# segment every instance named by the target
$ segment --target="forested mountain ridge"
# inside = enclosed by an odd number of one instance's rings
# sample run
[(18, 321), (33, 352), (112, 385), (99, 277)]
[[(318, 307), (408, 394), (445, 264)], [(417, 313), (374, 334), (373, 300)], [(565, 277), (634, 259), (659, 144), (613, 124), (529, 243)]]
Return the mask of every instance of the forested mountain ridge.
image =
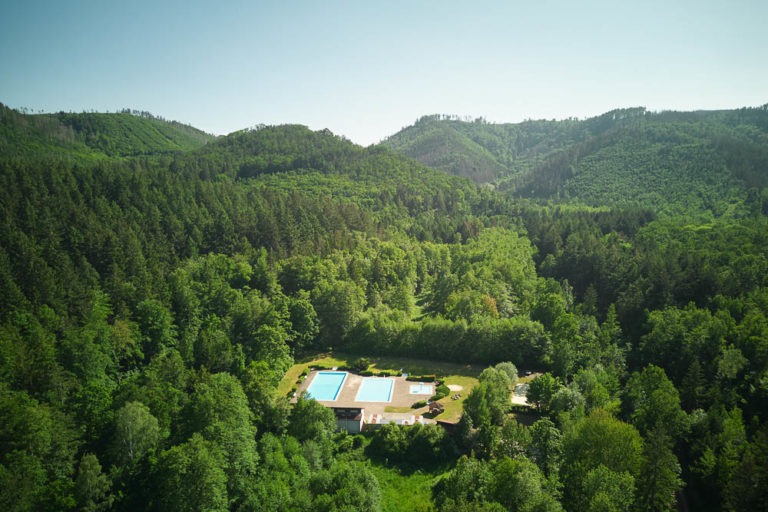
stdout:
[(490, 124), (481, 119), (465, 121), (445, 116), (428, 116), (384, 141), (384, 145), (450, 173), (469, 177), (479, 183), (494, 183), (518, 197), (570, 199), (595, 206), (650, 207), (669, 215), (678, 215), (687, 211), (707, 211), (717, 217), (737, 208), (752, 195), (761, 193), (768, 183), (768, 106), (735, 110), (651, 113), (643, 108), (619, 109), (587, 120), (531, 121), (515, 124)]
[(29, 158), (44, 155), (50, 151), (58, 151), (74, 156), (97, 158), (105, 155), (110, 157), (145, 156), (167, 154), (194, 149), (211, 141), (214, 137), (196, 128), (173, 121), (167, 121), (145, 112), (125, 110), (119, 113), (66, 113), (26, 115), (9, 108), (0, 103), (0, 157), (9, 157), (17, 155)]
[[(413, 126), (406, 128), (384, 140), (382, 144), (410, 157), (414, 158), (426, 165), (445, 170), (451, 174), (467, 177), (478, 183), (491, 182), (507, 173), (507, 166), (503, 163), (503, 155), (492, 150), (496, 147), (494, 143), (481, 144), (469, 136), (464, 128), (465, 122), (446, 120), (439, 116), (426, 116), (419, 119)], [(500, 136), (496, 137), (493, 142), (498, 144)]]
[[(0, 448), (0, 502), (7, 510), (378, 510), (398, 505), (385, 499), (370, 464), (409, 476), (438, 460), (440, 475), (426, 510), (673, 510), (682, 499), (694, 510), (748, 510), (765, 507), (768, 442), (768, 218), (759, 194), (748, 196), (737, 214), (675, 216), (659, 208), (588, 206), (550, 197), (546, 204), (480, 187), (379, 146), (363, 148), (329, 132), (295, 125), (247, 129), (182, 150), (147, 142), (109, 114), (67, 120), (72, 126), (98, 120), (100, 127), (57, 137), (61, 122), (9, 111), (0, 142)], [(466, 399), (464, 418), (451, 436), (439, 428), (387, 428), (366, 438), (334, 434), (334, 415), (310, 399), (291, 404), (276, 386), (296, 357), (327, 350), (494, 365), (505, 360), (544, 373), (530, 385), (535, 424), (525, 427), (509, 410), (510, 365), (489, 368)], [(120, 143), (88, 146), (86, 131)], [(747, 159), (743, 168), (761, 177), (754, 160)], [(751, 147), (758, 154), (763, 142), (758, 130)]]

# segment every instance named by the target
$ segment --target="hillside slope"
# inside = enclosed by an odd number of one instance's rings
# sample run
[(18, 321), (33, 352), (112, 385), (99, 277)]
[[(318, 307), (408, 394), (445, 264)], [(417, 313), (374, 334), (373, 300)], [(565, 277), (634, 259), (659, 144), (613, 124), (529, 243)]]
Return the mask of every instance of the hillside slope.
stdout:
[(416, 124), (401, 131), (384, 141), (384, 145), (407, 156), (414, 158), (426, 165), (445, 170), (452, 174), (469, 178), (477, 183), (490, 182), (503, 175), (506, 169), (489, 149), (473, 140), (460, 130), (462, 126), (453, 122), (444, 122), (434, 116), (420, 118)]
[(216, 137), (188, 125), (159, 118), (145, 112), (125, 111), (118, 113), (66, 113), (26, 115), (0, 104), (0, 156), (7, 157), (17, 156), (27, 158), (68, 156), (78, 158), (93, 158), (161, 155), (191, 150), (204, 145)]
[(478, 183), (492, 182), (518, 197), (573, 200), (595, 206), (644, 207), (665, 214), (708, 211), (715, 215), (721, 215), (736, 208), (768, 185), (768, 105), (757, 108), (704, 112), (671, 112), (651, 113), (642, 108), (616, 110), (588, 120), (528, 121), (517, 124), (490, 124), (480, 121), (469, 122), (437, 116), (426, 117), (387, 140), (384, 144), (424, 163), (454, 174), (468, 176)]

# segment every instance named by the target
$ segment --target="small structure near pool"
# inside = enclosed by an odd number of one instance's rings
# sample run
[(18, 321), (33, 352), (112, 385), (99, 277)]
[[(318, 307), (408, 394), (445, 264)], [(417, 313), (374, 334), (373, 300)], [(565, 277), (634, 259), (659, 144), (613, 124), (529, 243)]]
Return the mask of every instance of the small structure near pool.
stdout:
[(337, 429), (347, 431), (348, 433), (355, 434), (359, 433), (363, 430), (365, 423), (365, 412), (364, 408), (342, 407), (332, 407), (336, 418)]
[(441, 414), (444, 412), (445, 408), (443, 404), (439, 402), (430, 402), (429, 405), (429, 413), (434, 416)]

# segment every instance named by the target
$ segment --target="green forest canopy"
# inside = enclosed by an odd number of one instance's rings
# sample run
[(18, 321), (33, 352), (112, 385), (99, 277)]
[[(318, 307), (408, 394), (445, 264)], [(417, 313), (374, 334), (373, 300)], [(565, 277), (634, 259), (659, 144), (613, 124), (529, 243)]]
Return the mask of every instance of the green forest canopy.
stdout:
[(383, 144), (424, 163), (457, 175), (465, 176), (480, 184), (490, 183), (516, 196), (579, 201), (593, 206), (640, 207), (675, 216), (693, 211), (706, 211), (712, 215), (742, 214), (743, 203), (767, 186), (765, 169), (768, 164), (768, 141), (766, 137), (768, 105), (734, 110), (686, 112), (650, 112), (643, 108), (620, 109), (586, 120), (569, 119), (561, 121), (531, 120), (515, 124), (491, 124), (482, 119), (463, 120), (454, 116), (426, 116), (386, 140)]
[[(649, 113), (641, 109), (616, 111), (594, 119), (496, 125), (427, 118), (433, 143), (448, 127), (456, 133), (451, 140), (480, 147), (458, 153), (466, 170), (481, 159), (497, 187), (482, 187), (399, 154), (394, 143), (363, 148), (331, 133), (298, 126), (259, 127), (218, 138), (143, 113), (27, 115), (1, 106), (0, 121), (0, 499), (8, 510), (367, 509), (389, 507), (366, 460), (408, 471), (431, 449), (441, 475), (429, 505), (438, 509), (672, 510), (682, 495), (692, 510), (764, 508), (768, 435), (768, 210), (765, 108), (707, 113)], [(303, 399), (291, 407), (275, 386), (297, 356), (331, 348), (364, 355), (394, 355), (493, 365), (505, 361), (544, 373), (531, 386), (538, 416), (530, 427), (509, 416), (509, 382), (495, 368), (485, 371), (453, 436), (431, 427), (407, 432), (388, 428), (369, 441), (336, 435), (332, 413), (317, 403)]]

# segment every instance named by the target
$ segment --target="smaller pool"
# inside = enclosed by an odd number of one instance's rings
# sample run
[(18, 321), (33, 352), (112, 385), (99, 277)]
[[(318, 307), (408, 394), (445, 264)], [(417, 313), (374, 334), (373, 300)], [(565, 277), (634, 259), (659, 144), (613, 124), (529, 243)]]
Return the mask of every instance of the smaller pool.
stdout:
[(347, 372), (320, 371), (315, 376), (307, 391), (309, 397), (319, 401), (335, 401), (347, 376)]
[(394, 380), (387, 378), (363, 378), (355, 400), (359, 402), (390, 402), (394, 385)]
[(419, 383), (421, 384), (410, 384), (410, 394), (427, 395), (433, 395), (433, 388), (431, 384)]

